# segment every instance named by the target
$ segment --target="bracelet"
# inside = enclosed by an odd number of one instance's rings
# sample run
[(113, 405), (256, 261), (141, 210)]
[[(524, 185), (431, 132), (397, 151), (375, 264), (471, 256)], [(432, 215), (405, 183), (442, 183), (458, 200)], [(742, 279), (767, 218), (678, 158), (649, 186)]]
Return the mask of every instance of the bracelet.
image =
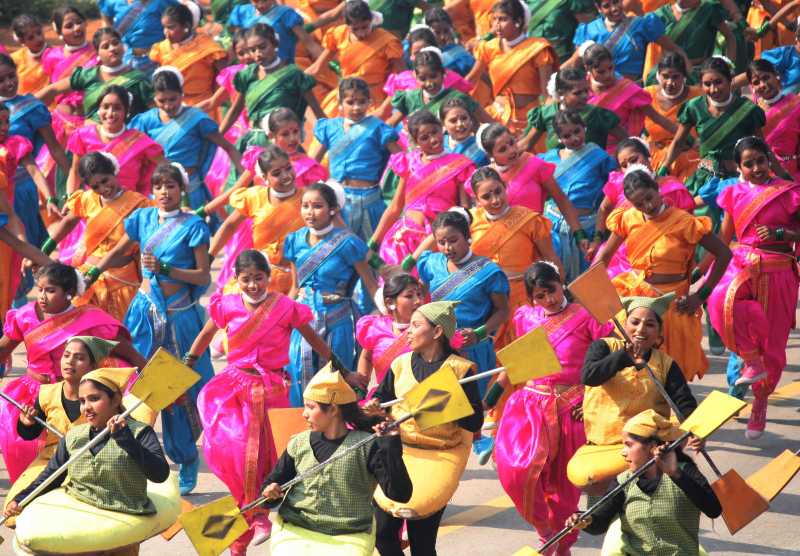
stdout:
[(607, 230), (596, 230), (593, 236), (593, 240), (601, 242), (607, 240), (610, 236), (610, 232)]
[(695, 267), (692, 271), (690, 281), (691, 285), (695, 283), (701, 279), (703, 275), (703, 273), (699, 268)]
[(499, 382), (495, 382), (490, 388), (484, 398), (484, 402), (485, 402), (487, 406), (492, 407), (498, 402), (504, 391), (503, 386)]
[(408, 271), (412, 269), (416, 266), (416, 260), (412, 255), (408, 255), (402, 260), (401, 266), (404, 271)]
[(707, 285), (704, 284), (698, 291), (697, 294), (700, 299), (705, 303), (706, 301), (710, 296), (713, 290)]
[(189, 364), (195, 362), (199, 360), (199, 356), (189, 353), (188, 353), (184, 355), (183, 359), (183, 363), (185, 364)]
[(762, 23), (762, 24), (756, 31), (756, 37), (759, 38), (763, 37), (770, 29), (770, 23), (769, 18)]
[(383, 260), (377, 253), (373, 253), (368, 260), (369, 266), (376, 270), (378, 270), (387, 264)]
[(485, 325), (482, 325), (472, 330), (473, 331), (475, 335), (479, 342), (485, 339), (487, 335), (487, 330)]
[(783, 227), (779, 227), (774, 230), (775, 239), (778, 241), (783, 241), (785, 236), (785, 228)]
[(57, 245), (55, 241), (49, 236), (42, 245), (41, 250), (45, 255), (49, 255), (56, 249)]
[(303, 29), (308, 33), (315, 31), (315, 27), (314, 24), (311, 23), (307, 23), (303, 25)]
[(379, 248), (379, 244), (378, 243), (375, 239), (371, 238), (370, 238), (367, 243), (368, 248), (372, 250), (373, 251), (377, 252)]
[(89, 269), (86, 273), (85, 275), (90, 278), (93, 281), (97, 280), (102, 273), (102, 271), (97, 267), (93, 265)]
[(53, 204), (57, 206), (58, 206), (58, 198), (54, 196), (51, 196), (46, 199), (46, 204)]
[(203, 219), (207, 216), (206, 210), (206, 206), (205, 204), (197, 208), (194, 212), (194, 214)]
[(169, 264), (164, 262), (160, 262), (159, 264), (159, 268), (158, 273), (165, 276), (169, 277), (171, 272), (172, 268)]
[(747, 24), (744, 17), (742, 17), (742, 18), (735, 22), (734, 23), (734, 30), (738, 30), (743, 31), (747, 26)]
[(588, 236), (585, 230), (581, 229), (579, 229), (573, 232), (573, 236), (576, 241), (580, 241), (587, 240), (588, 242)]

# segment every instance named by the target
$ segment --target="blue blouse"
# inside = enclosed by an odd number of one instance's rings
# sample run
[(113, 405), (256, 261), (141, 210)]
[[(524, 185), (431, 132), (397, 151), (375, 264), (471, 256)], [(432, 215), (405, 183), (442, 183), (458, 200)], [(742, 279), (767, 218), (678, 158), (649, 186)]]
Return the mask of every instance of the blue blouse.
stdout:
[[(148, 0), (143, 9), (135, 18), (122, 37), (123, 43), (130, 48), (143, 49), (148, 49), (154, 44), (165, 39), (161, 22), (161, 17), (167, 7), (179, 4), (178, 0)], [(121, 21), (125, 19), (126, 14), (139, 5), (139, 1), (135, 0), (129, 4), (128, 0), (98, 0), (98, 6), (102, 14), (107, 17), (112, 18), (114, 27), (118, 28)]]
[(373, 116), (369, 116), (354, 125), (366, 126), (364, 131), (338, 156), (332, 156), (331, 150), (339, 139), (345, 135), (343, 117), (319, 119), (314, 128), (314, 136), (328, 151), (331, 177), (340, 182), (346, 179), (353, 179), (373, 182), (378, 182), (382, 175), (389, 158), (390, 154), (386, 147), (387, 143), (398, 141), (398, 133), (392, 128)]
[[(641, 79), (643, 71), (645, 56), (648, 44), (661, 38), (665, 33), (665, 26), (662, 20), (652, 13), (639, 17), (635, 17), (623, 36), (616, 44), (612, 52), (616, 71), (630, 78)], [(610, 38), (613, 33), (606, 28), (605, 19), (601, 16), (591, 22), (579, 24), (574, 36), (573, 43), (577, 47), (589, 40), (602, 44)]]
[(445, 69), (449, 69), (456, 72), (462, 76), (466, 76), (471, 70), (475, 63), (474, 57), (460, 44), (451, 43), (442, 48), (444, 65)]
[(485, 152), (478, 147), (475, 135), (472, 135), (460, 143), (456, 143), (450, 139), (449, 135), (444, 134), (444, 152), (460, 154), (471, 159), (477, 167), (488, 165), (490, 162)]
[[(561, 189), (575, 207), (579, 209), (596, 209), (603, 197), (603, 188), (607, 181), (609, 173), (617, 168), (617, 162), (602, 149), (598, 147), (585, 157), (586, 162), (579, 162), (571, 169), (559, 176), (557, 170), (554, 178)], [(542, 159), (558, 166), (562, 164), (559, 154), (559, 149), (551, 149), (537, 156)]]
[(258, 13), (252, 2), (235, 6), (228, 20), (228, 26), (247, 29), (258, 23), (265, 23), (273, 28), (279, 38), (278, 55), (281, 59), (290, 63), (294, 61), (297, 38), (292, 30), (298, 26), (302, 26), (305, 20), (293, 9), (276, 3), (270, 10), (263, 14)]
[(44, 143), (42, 135), (36, 131), (41, 128), (50, 126), (52, 122), (51, 114), (45, 105), (28, 93), (27, 95), (18, 95), (4, 102), (10, 111), (10, 125), (8, 135), (21, 135), (33, 143), (33, 152), (35, 155)]
[(161, 144), (165, 151), (165, 157), (173, 162), (178, 162), (188, 169), (190, 168), (201, 169), (207, 161), (209, 149), (216, 149), (216, 145), (207, 140), (208, 135), (219, 131), (218, 124), (203, 112), (191, 107), (186, 109), (202, 113), (191, 129), (183, 131), (182, 137), (178, 141), (164, 140), (159, 141), (158, 136), (170, 122), (162, 122), (157, 107), (137, 115), (130, 121), (130, 127), (145, 133), (152, 139)]
[(779, 75), (784, 92), (796, 92), (800, 83), (800, 56), (795, 45), (789, 45), (771, 49), (763, 52), (761, 58), (770, 62), (774, 65)]

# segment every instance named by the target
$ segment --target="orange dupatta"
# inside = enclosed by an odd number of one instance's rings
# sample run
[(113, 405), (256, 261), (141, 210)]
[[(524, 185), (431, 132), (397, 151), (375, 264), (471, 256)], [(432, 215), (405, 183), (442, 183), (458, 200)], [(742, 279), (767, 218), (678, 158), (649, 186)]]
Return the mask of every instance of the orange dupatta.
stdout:
[(376, 33), (377, 28), (366, 41), (353, 41), (340, 52), (339, 57), (343, 77), (365, 74), (364, 67), (370, 59), (374, 57), (390, 43), (398, 38), (394, 35), (385, 31), (382, 33)]
[(497, 57), (494, 62), (489, 67), (489, 73), (492, 83), (492, 89), (494, 96), (498, 96), (517, 72), (544, 49), (550, 46), (548, 42), (543, 39), (531, 38), (526, 40), (523, 44)]
[(80, 267), (86, 260), (99, 246), (122, 222), (132, 211), (139, 207), (142, 200), (141, 195), (125, 190), (122, 195), (108, 204), (104, 205), (100, 212), (87, 221), (83, 245), (74, 255), (73, 264)]
[(534, 212), (525, 210), (516, 211), (513, 207), (507, 218), (503, 218), (494, 222), (484, 234), (474, 242), (473, 251), (477, 254), (492, 258), (508, 240), (509, 240), (531, 220), (538, 214)]
[(628, 258), (635, 267), (635, 261), (645, 256), (659, 239), (678, 227), (682, 223), (684, 213), (686, 212), (670, 207), (666, 209), (667, 214), (665, 219), (660, 221), (650, 220), (646, 220), (644, 225), (637, 231), (636, 244), (626, 241), (626, 245), (628, 252)]
[[(301, 228), (305, 225), (300, 215), (300, 208), (302, 197), (299, 193), (292, 197), (290, 202), (285, 202), (278, 205), (266, 205), (257, 212), (253, 228), (253, 242), (256, 249), (268, 251), (270, 261), (273, 265), (279, 263), (284, 259), (281, 247), (282, 242), (287, 235)], [(277, 247), (273, 249), (276, 243)]]
[(30, 93), (35, 93), (49, 85), (50, 81), (42, 63), (44, 53), (37, 59), (33, 58), (27, 48), (24, 47), (10, 54), (16, 65), (19, 84), (18, 87), (18, 94), (22, 95)]
[(422, 196), (429, 192), (430, 189), (441, 181), (449, 174), (457, 174), (472, 165), (472, 161), (465, 157), (459, 156), (449, 163), (447, 163), (415, 182), (412, 188), (407, 190), (405, 195), (406, 199), (405, 204), (407, 206), (411, 205), (415, 202)]

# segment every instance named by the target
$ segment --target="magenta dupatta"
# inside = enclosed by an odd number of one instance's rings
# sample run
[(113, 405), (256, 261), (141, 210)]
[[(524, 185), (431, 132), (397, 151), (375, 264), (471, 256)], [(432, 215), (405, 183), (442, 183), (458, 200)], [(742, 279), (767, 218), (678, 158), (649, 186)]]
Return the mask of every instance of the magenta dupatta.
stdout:
[[(402, 72), (389, 75), (383, 88), (384, 92), (390, 97), (399, 91), (415, 89), (420, 87), (412, 70), (407, 70)], [(468, 95), (473, 87), (471, 83), (455, 72), (446, 68), (443, 83), (443, 88), (455, 89)]]
[[(91, 43), (87, 43), (84, 47), (65, 55), (64, 48), (51, 48), (45, 55), (43, 62), (44, 69), (50, 78), (51, 84), (70, 76), (77, 67), (90, 68), (98, 64), (98, 59)], [(55, 104), (63, 104), (75, 107), (77, 111), (81, 110), (83, 99), (83, 91), (74, 91), (57, 96), (55, 100)]]

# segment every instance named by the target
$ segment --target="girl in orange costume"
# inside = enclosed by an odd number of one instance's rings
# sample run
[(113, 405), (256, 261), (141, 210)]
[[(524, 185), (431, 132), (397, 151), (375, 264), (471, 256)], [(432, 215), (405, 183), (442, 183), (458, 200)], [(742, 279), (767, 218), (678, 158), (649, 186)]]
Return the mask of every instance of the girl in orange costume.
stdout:
[(31, 16), (24, 14), (15, 17), (11, 24), (14, 38), (23, 47), (10, 54), (16, 65), (19, 79), (19, 87), (18, 94), (26, 94), (35, 92), (49, 84), (49, 78), (42, 63), (45, 55), (49, 48), (43, 33), (42, 26)]

